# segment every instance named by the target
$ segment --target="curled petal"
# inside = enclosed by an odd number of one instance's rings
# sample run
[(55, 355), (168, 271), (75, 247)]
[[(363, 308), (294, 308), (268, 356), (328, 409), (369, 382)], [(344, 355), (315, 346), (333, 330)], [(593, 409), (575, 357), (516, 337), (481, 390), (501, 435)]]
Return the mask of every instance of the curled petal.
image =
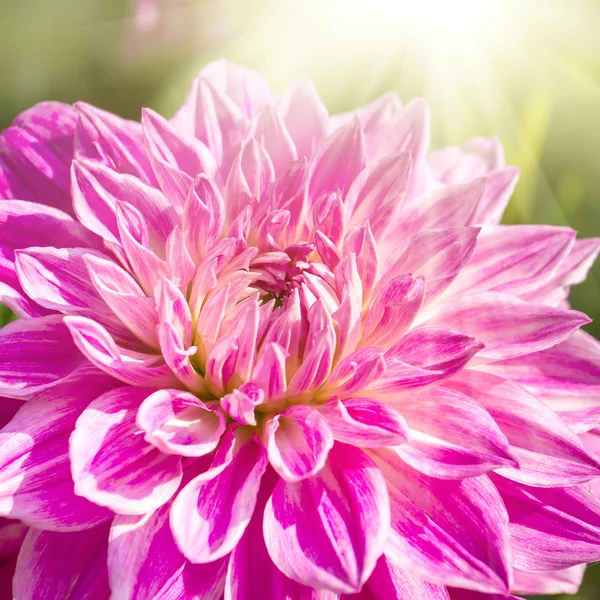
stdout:
[(333, 437), (327, 422), (320, 413), (305, 405), (296, 405), (287, 409), (282, 413), (275, 416), (264, 425), (264, 438), (270, 464), (285, 481), (296, 482), (316, 474), (324, 467), (328, 453), (333, 445)]
[(152, 394), (145, 399), (138, 410), (136, 419), (138, 426), (146, 432), (145, 439), (167, 454), (176, 454), (184, 456), (202, 456), (213, 451), (217, 446), (226, 426), (225, 418), (221, 411), (208, 406), (191, 394), (177, 390), (161, 390)]

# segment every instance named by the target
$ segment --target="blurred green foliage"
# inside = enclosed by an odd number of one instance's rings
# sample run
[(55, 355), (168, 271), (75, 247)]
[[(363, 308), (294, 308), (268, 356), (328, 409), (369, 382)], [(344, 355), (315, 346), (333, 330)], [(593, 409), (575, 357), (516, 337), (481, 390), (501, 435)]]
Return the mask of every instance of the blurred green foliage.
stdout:
[[(463, 28), (466, 14), (448, 22), (443, 42), (433, 28), (435, 14), (417, 33), (386, 26), (385, 31), (372, 30), (351, 15), (340, 0), (173, 0), (157, 29), (133, 35), (131, 16), (133, 3), (122, 0), (0, 0), (0, 82), (0, 129), (8, 125), (17, 114), (38, 101), (51, 99), (69, 102), (84, 100), (129, 118), (138, 118), (141, 106), (151, 106), (170, 116), (181, 101), (192, 76), (208, 61), (221, 56), (259, 69), (278, 92), (284, 89), (298, 72), (311, 75), (331, 112), (346, 110), (368, 101), (389, 90), (397, 91), (403, 101), (421, 95), (432, 104), (434, 147), (461, 143), (472, 136), (496, 134), (504, 144), (508, 163), (521, 166), (522, 178), (504, 220), (508, 223), (544, 223), (572, 226), (584, 237), (600, 236), (600, 38), (597, 34), (600, 12), (599, 0), (504, 0), (500, 14), (490, 13), (487, 22), (476, 22), (477, 32)], [(600, 264), (596, 265), (587, 281), (572, 291), (571, 304), (596, 319), (587, 329), (600, 338)], [(588, 600), (599, 598), (600, 567), (592, 567), (578, 598)], [(0, 306), (0, 325), (10, 321), (10, 312)]]

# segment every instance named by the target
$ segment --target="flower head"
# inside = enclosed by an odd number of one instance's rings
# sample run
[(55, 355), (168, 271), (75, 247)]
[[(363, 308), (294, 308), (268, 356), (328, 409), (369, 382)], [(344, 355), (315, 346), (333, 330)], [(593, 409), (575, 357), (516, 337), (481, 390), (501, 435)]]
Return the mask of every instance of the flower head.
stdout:
[(0, 394), (24, 404), (0, 433), (0, 513), (31, 526), (19, 555), (14, 585), (17, 598), (167, 598), (202, 599), (475, 598), (480, 594), (551, 593), (577, 589), (584, 563), (600, 559), (600, 503), (590, 491), (600, 473), (594, 442), (599, 413), (600, 346), (579, 328), (590, 320), (565, 304), (569, 287), (581, 281), (599, 249), (598, 239), (578, 241), (568, 228), (498, 225), (519, 173), (505, 164), (497, 139), (479, 139), (429, 154), (429, 118), (426, 104), (418, 99), (404, 106), (390, 94), (353, 113), (330, 117), (309, 81), (301, 80), (279, 99), (254, 72), (220, 62), (208, 66), (194, 82), (186, 102), (171, 120), (144, 109), (140, 125), (85, 105), (41, 104), (22, 114), (0, 139), (0, 203), (1, 299), (23, 318), (0, 331)]

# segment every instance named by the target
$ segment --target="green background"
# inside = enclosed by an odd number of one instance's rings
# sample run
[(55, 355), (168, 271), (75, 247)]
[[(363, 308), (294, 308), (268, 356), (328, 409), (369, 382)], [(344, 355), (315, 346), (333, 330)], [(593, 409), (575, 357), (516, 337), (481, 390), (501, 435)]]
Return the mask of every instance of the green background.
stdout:
[[(432, 107), (433, 147), (460, 144), (471, 136), (496, 134), (504, 144), (507, 162), (520, 166), (523, 174), (505, 218), (506, 223), (544, 223), (572, 226), (584, 237), (600, 236), (600, 4), (599, 0), (479, 0), (494, 9), (474, 20), (459, 1), (454, 12), (436, 10), (435, 2), (429, 2), (430, 14), (405, 15), (396, 7), (388, 17), (383, 0), (303, 0), (162, 0), (166, 10), (157, 26), (136, 33), (131, 17), (133, 2), (115, 0), (0, 0), (0, 128), (7, 127), (18, 113), (38, 101), (51, 99), (69, 102), (84, 100), (129, 118), (139, 118), (140, 106), (151, 106), (169, 117), (180, 103), (192, 76), (207, 62), (221, 56), (260, 70), (276, 91), (282, 91), (299, 72), (309, 74), (332, 113), (355, 107), (393, 89), (404, 102), (417, 95), (426, 98)], [(599, 263), (585, 283), (572, 290), (571, 304), (595, 319), (586, 329), (600, 337)], [(591, 600), (600, 597), (594, 581), (600, 582), (600, 567), (591, 567), (578, 598)], [(0, 307), (0, 324), (11, 318), (9, 312)]]

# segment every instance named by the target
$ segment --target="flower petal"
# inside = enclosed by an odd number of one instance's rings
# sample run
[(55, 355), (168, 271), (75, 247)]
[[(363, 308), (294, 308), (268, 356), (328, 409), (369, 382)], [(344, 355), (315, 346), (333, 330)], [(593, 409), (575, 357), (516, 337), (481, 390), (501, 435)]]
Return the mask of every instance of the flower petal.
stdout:
[(82, 317), (70, 317), (64, 317), (64, 322), (68, 328), (77, 348), (91, 363), (112, 376), (130, 385), (160, 389), (172, 387), (177, 388), (180, 384), (160, 355), (144, 354), (127, 350), (118, 346), (108, 332), (101, 325), (90, 319)]
[(555, 345), (566, 339), (579, 328), (591, 320), (580, 312), (526, 303), (510, 295), (497, 292), (486, 292), (456, 298), (442, 308), (430, 323), (437, 325), (450, 326), (468, 335), (472, 335), (486, 346), (477, 355), (477, 361), (492, 361), (506, 359), (533, 353)]
[(369, 452), (383, 473), (389, 490), (392, 513), (392, 527), (385, 554), (392, 564), (431, 581), (449, 585), (457, 585), (488, 593), (508, 591), (510, 574), (509, 563), (508, 516), (498, 493), (486, 476), (465, 478), (461, 481), (448, 481), (431, 478), (418, 472), (407, 465), (391, 450), (377, 449)]
[(108, 549), (108, 565), (109, 579), (112, 591), (111, 600), (165, 600), (169, 598), (201, 598), (205, 600), (218, 600), (222, 598), (227, 561), (223, 559), (204, 565), (195, 565), (187, 561), (177, 548), (169, 524), (169, 515), (170, 503), (153, 512), (141, 516), (117, 515), (112, 524)]
[(268, 552), (276, 566), (287, 576), (310, 587), (324, 588), (341, 593), (358, 592), (370, 576), (383, 549), (389, 528), (389, 508), (387, 490), (381, 473), (361, 450), (338, 443), (331, 449), (326, 467), (315, 476), (296, 483), (280, 480), (266, 506), (263, 529)]
[(3, 359), (0, 368), (0, 393), (5, 396), (26, 398), (47, 387), (51, 386), (69, 375), (85, 361), (70, 338), (69, 331), (62, 321), (62, 316), (49, 316), (42, 318), (19, 320), (4, 326), (0, 331), (0, 347)]
[(329, 451), (333, 445), (333, 437), (327, 422), (320, 413), (305, 405), (296, 405), (288, 408), (265, 423), (264, 430), (264, 440), (270, 464), (282, 478), (289, 482), (296, 482), (316, 474), (324, 467)]
[(594, 562), (600, 560), (600, 503), (587, 486), (580, 485), (571, 487), (546, 489), (524, 486), (493, 474), (493, 480), (501, 495), (510, 519), (511, 544), (514, 567), (525, 571), (550, 571), (567, 568), (582, 563)]
[(193, 479), (180, 491), (172, 506), (170, 518), (171, 528), (179, 549), (192, 563), (208, 563), (216, 560), (231, 552), (242, 536), (253, 514), (261, 478), (267, 466), (266, 451), (255, 436), (243, 430), (234, 432), (230, 431), (226, 434), (209, 470)]
[(26, 537), (18, 558), (13, 587), (15, 596), (21, 600), (99, 600), (105, 600), (110, 594), (108, 582), (106, 561), (109, 529), (107, 525), (102, 525), (94, 529), (83, 532), (54, 532), (31, 529)]
[(142, 403), (138, 410), (136, 419), (138, 426), (146, 432), (145, 439), (165, 453), (186, 456), (201, 456), (212, 452), (217, 446), (226, 426), (225, 418), (221, 411), (210, 408), (192, 394), (176, 390), (165, 389), (156, 392), (148, 396)]
[(106, 506), (119, 513), (128, 514), (143, 514), (164, 504), (178, 488), (182, 474), (180, 457), (163, 454), (141, 436), (135, 419), (138, 407), (151, 391), (142, 388), (120, 387), (101, 395), (86, 408), (78, 419), (69, 442), (69, 452), (75, 492), (101, 506)]
[(73, 154), (73, 139), (77, 115), (71, 106), (56, 102), (45, 102), (36, 105), (18, 116), (10, 127), (0, 134), (0, 197), (6, 199), (16, 198), (29, 201), (40, 202), (72, 214), (72, 208), (69, 193), (69, 169)]
[(69, 531), (90, 528), (111, 518), (110, 512), (75, 494), (68, 453), (69, 438), (78, 417), (91, 401), (104, 392), (114, 387), (117, 382), (89, 366), (83, 366), (51, 389), (41, 392), (25, 403), (16, 415), (0, 432), (0, 514), (18, 518), (38, 528), (57, 531)]
[(465, 395), (438, 388), (408, 394), (399, 395), (397, 399), (390, 400), (393, 406), (407, 421), (409, 429), (408, 442), (395, 449), (399, 456), (412, 467), (431, 477), (458, 479), (480, 475), (499, 467), (518, 465), (510, 453), (508, 441), (491, 416), (474, 401)]
[(467, 369), (456, 375), (444, 385), (472, 397), (488, 411), (507, 438), (511, 446), (511, 452), (519, 463), (518, 468), (504, 468), (497, 471), (504, 476), (521, 483), (543, 487), (562, 487), (584, 482), (600, 475), (600, 463), (586, 451), (578, 438), (551, 409), (514, 383), (489, 374)]
[(354, 397), (342, 401), (336, 398), (321, 406), (318, 410), (326, 419), (335, 440), (363, 448), (386, 446), (395, 446), (403, 443), (407, 440), (408, 428), (403, 417), (386, 404), (368, 398)]

